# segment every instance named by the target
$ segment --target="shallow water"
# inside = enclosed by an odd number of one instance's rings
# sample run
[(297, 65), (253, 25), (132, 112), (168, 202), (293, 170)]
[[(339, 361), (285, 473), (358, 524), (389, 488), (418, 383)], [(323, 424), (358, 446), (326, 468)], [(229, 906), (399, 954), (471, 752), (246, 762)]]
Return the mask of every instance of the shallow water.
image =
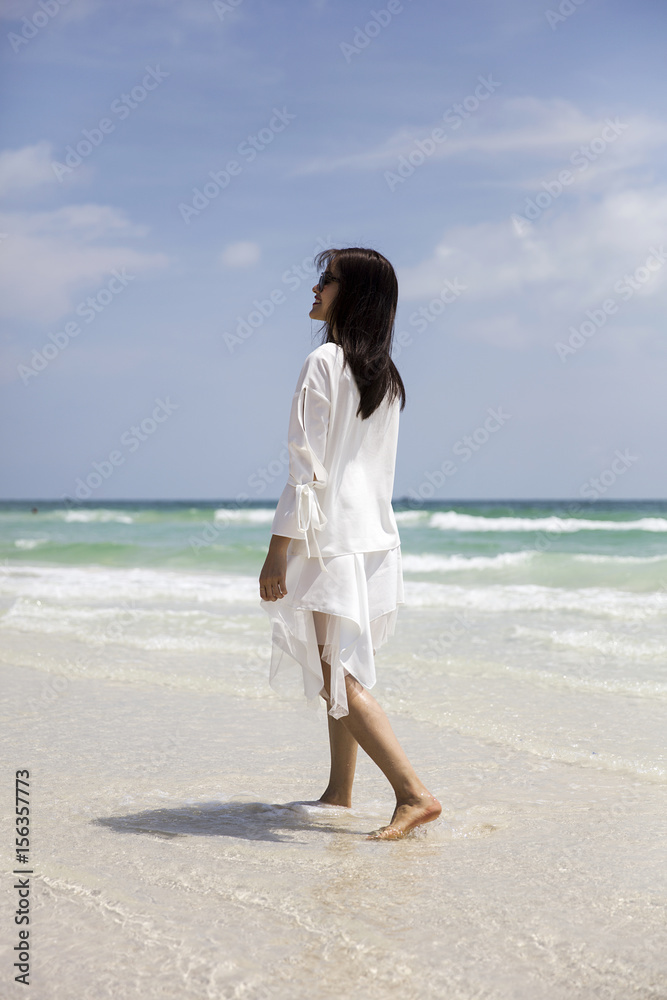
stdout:
[[(667, 997), (665, 704), (667, 700), (667, 536), (654, 525), (667, 522), (665, 504), (582, 511), (581, 520), (627, 526), (556, 531), (553, 519), (567, 517), (557, 505), (517, 505), (513, 514), (506, 504), (396, 511), (402, 540), (406, 597), (393, 638), (377, 654), (378, 683), (373, 691), (419, 774), (444, 805), (441, 818), (398, 842), (369, 842), (363, 835), (390, 821), (392, 790), (373, 762), (360, 751), (352, 810), (308, 806), (326, 787), (329, 763), (326, 716), (306, 711), (297, 666), (292, 690), (281, 697), (268, 688), (269, 630), (258, 601), (257, 578), (268, 540), (271, 509), (223, 511), (224, 531), (199, 552), (195, 540), (217, 521), (202, 505), (110, 505), (103, 510), (0, 509), (3, 563), (0, 575), (0, 657), (5, 773), (30, 767), (32, 810), (32, 996), (42, 998), (433, 997), (460, 1000), (663, 999)], [(3, 887), (11, 913), (16, 901), (7, 862)], [(14, 942), (4, 937), (5, 969)], [(517, 522), (548, 522), (531, 531)]]

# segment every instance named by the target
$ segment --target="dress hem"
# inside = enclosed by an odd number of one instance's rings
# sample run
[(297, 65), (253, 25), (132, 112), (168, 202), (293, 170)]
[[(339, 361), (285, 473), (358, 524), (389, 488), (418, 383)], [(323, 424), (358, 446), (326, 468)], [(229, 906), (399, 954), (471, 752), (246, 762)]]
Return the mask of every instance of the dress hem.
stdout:
[[(376, 684), (374, 656), (377, 650), (393, 635), (400, 605), (405, 604), (402, 582), (400, 545), (390, 550), (348, 554), (328, 559), (327, 574), (318, 568), (318, 559), (306, 556), (302, 546), (289, 546), (286, 575), (287, 594), (274, 602), (260, 601), (272, 621), (272, 644), (269, 684), (276, 693), (282, 693), (276, 680), (288, 657), (301, 666), (305, 696), (311, 708), (319, 704), (324, 681), (318, 645), (323, 645), (322, 658), (331, 665), (328, 714), (337, 719), (349, 714), (345, 678), (349, 674), (368, 691)], [(323, 643), (318, 643), (313, 611), (326, 616), (326, 630)]]
[[(284, 696), (285, 692), (279, 686), (280, 678), (286, 665), (283, 659), (287, 656), (302, 668), (305, 695), (308, 709), (317, 712), (324, 687), (324, 681), (319, 654), (315, 664), (283, 621), (274, 618), (272, 633), (272, 652), (269, 681), (269, 685), (276, 694)], [(347, 647), (341, 650), (340, 643), (341, 623), (344, 619), (359, 628), (358, 623), (344, 616), (334, 614), (329, 610), (320, 612), (328, 616), (326, 637), (323, 646), (322, 659), (330, 665), (331, 688), (330, 695), (332, 702), (327, 714), (337, 720), (349, 714), (345, 676), (350, 675), (367, 690), (371, 690), (378, 681), (373, 664), (370, 672), (359, 671), (343, 666), (341, 658)], [(373, 657), (394, 633), (399, 607), (406, 602), (400, 601), (392, 608), (370, 620)], [(314, 634), (314, 621), (311, 613), (320, 609), (297, 606), (292, 609), (307, 614)], [(332, 661), (337, 667), (332, 667)]]

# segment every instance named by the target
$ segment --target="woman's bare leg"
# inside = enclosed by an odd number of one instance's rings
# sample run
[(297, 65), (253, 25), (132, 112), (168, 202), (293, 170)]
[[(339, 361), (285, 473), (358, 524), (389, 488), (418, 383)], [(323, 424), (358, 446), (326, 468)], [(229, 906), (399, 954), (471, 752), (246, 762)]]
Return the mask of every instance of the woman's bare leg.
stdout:
[[(357, 741), (340, 721), (327, 714), (331, 762), (329, 784), (319, 801), (325, 804), (337, 805), (351, 807), (351, 796), (356, 764), (358, 745)], [(323, 646), (319, 644), (318, 648), (321, 658)], [(329, 665), (321, 661), (328, 669)]]
[[(357, 758), (358, 743), (345, 726), (338, 720), (327, 714), (328, 729), (331, 763), (329, 784), (319, 800), (324, 804), (351, 807), (351, 798)], [(326, 636), (327, 614), (319, 612), (312, 612), (318, 638)], [(324, 645), (318, 644), (321, 663)]]
[[(367, 690), (352, 676), (346, 674), (346, 686), (349, 714), (337, 720), (385, 774), (396, 794), (396, 806), (389, 825), (371, 834), (372, 839), (398, 839), (417, 826), (434, 820), (440, 815), (442, 808), (440, 803), (419, 779), (398, 741), (382, 708)], [(325, 689), (328, 698), (330, 687), (330, 665), (321, 660)]]
[(341, 720), (337, 720), (327, 714), (331, 761), (329, 784), (319, 801), (328, 804), (351, 807), (352, 788), (355, 772), (358, 746), (358, 742), (345, 726)]

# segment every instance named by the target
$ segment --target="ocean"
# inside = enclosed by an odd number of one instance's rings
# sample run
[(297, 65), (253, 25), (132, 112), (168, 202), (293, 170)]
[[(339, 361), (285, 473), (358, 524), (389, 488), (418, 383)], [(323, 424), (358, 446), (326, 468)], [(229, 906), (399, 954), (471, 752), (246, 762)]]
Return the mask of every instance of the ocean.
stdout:
[[(365, 841), (364, 834), (390, 821), (394, 803), (391, 787), (373, 762), (360, 750), (351, 809), (312, 806), (328, 784), (329, 753), (325, 707), (308, 712), (296, 663), (292, 688), (278, 695), (269, 687), (270, 621), (260, 607), (258, 585), (275, 504), (200, 501), (0, 502), (0, 627), (5, 805), (16, 769), (30, 771), (30, 980), (35, 1000), (242, 998), (434, 998), (450, 1000), (665, 1000), (667, 996), (667, 757), (667, 501), (410, 501), (394, 501), (402, 548), (405, 592), (394, 635), (377, 653), (375, 695), (421, 779), (443, 804), (442, 817), (398, 842)], [(19, 927), (5, 923), (2, 997), (22, 995), (11, 971)], [(3, 887), (10, 913), (16, 906), (14, 846), (9, 842)]]

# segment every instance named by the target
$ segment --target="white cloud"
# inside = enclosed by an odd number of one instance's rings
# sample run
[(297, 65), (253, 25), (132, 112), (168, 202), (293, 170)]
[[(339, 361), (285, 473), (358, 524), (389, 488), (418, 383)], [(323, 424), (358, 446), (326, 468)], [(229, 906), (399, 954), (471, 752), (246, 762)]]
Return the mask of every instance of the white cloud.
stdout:
[(127, 273), (136, 275), (149, 269), (166, 267), (170, 259), (163, 253), (149, 253), (112, 242), (119, 237), (134, 238), (146, 235), (146, 227), (132, 224), (122, 212), (109, 206), (87, 204), (63, 207), (57, 210), (35, 213), (0, 213), (0, 230), (8, 234), (0, 246), (3, 264), (0, 274), (0, 316), (17, 320), (52, 323), (67, 315), (77, 303), (82, 293), (104, 284), (113, 269), (125, 268)]
[(148, 226), (131, 223), (124, 212), (111, 206), (106, 206), (92, 203), (64, 206), (58, 209), (41, 212), (25, 213), (19, 217), (23, 220), (22, 226), (24, 233), (56, 236), (72, 232), (82, 241), (90, 241), (117, 233), (133, 238), (147, 236)]
[[(425, 303), (439, 296), (447, 280), (457, 280), (467, 288), (448, 312), (445, 328), (460, 329), (463, 336), (511, 348), (552, 341), (569, 324), (585, 319), (584, 311), (611, 297), (619, 303), (618, 315), (609, 326), (633, 324), (639, 304), (653, 297), (664, 301), (667, 288), (667, 262), (654, 270), (625, 303), (613, 286), (645, 263), (653, 247), (667, 255), (667, 187), (650, 190), (616, 192), (599, 201), (560, 208), (560, 214), (547, 212), (519, 237), (509, 220), (449, 228), (428, 257), (416, 265), (398, 271), (400, 299)], [(653, 335), (662, 337), (663, 305), (657, 306)], [(475, 305), (468, 318), (461, 320), (469, 305)]]
[(14, 191), (27, 190), (37, 187), (45, 183), (54, 183), (55, 177), (51, 167), (52, 151), (52, 144), (44, 139), (33, 145), (14, 150), (7, 150), (0, 152), (0, 198)]
[(227, 245), (221, 253), (219, 259), (221, 264), (228, 267), (251, 267), (259, 261), (261, 253), (260, 247), (257, 243), (249, 241), (242, 241)]
[[(619, 115), (605, 112), (598, 117), (586, 114), (570, 102), (559, 98), (541, 99), (529, 96), (504, 99), (496, 92), (454, 130), (442, 117), (414, 126), (402, 126), (379, 145), (358, 152), (336, 157), (315, 157), (301, 164), (293, 171), (293, 175), (325, 173), (341, 170), (394, 170), (399, 157), (409, 155), (415, 148), (416, 140), (426, 140), (434, 128), (439, 127), (446, 133), (446, 140), (436, 144), (433, 153), (426, 158), (426, 164), (457, 157), (517, 155), (545, 159), (566, 168), (571, 154), (600, 135), (607, 118), (618, 121)], [(629, 126), (621, 131), (618, 141), (608, 144), (615, 155), (634, 163), (650, 150), (667, 143), (667, 125), (646, 115), (635, 114), (629, 117), (621, 116), (621, 124)], [(442, 109), (444, 115), (454, 104)]]

